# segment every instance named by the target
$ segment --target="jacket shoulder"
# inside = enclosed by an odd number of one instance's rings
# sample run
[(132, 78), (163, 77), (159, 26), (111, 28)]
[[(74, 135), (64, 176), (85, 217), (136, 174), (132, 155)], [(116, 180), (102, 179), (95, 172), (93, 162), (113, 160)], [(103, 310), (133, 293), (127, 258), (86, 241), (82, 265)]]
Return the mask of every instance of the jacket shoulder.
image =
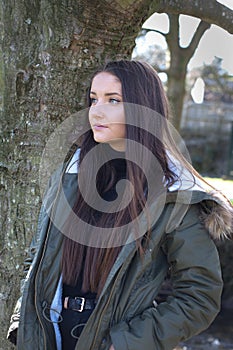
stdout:
[(233, 208), (231, 204), (220, 192), (216, 191), (207, 192), (197, 191), (188, 191), (177, 191), (167, 194), (167, 203), (173, 203), (178, 206), (184, 206), (199, 205), (199, 216), (200, 220), (204, 225), (207, 230), (213, 239), (230, 238), (232, 237), (233, 227)]

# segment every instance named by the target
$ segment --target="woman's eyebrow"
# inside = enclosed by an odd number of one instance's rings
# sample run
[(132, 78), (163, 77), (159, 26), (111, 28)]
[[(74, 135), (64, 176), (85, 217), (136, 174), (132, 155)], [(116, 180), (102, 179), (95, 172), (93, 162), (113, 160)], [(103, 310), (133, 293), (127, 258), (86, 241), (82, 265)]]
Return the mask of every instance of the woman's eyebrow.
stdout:
[[(105, 93), (105, 96), (115, 95), (122, 96), (120, 93), (116, 92), (108, 92), (110, 93)], [(95, 95), (96, 95), (96, 93), (92, 91), (90, 91), (90, 94)]]

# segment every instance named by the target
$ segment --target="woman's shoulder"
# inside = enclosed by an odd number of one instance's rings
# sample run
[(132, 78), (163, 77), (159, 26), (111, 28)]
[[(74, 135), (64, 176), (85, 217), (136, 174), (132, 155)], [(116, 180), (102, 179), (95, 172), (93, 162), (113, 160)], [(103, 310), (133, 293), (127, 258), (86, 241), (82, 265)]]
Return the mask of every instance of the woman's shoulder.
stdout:
[[(233, 229), (233, 209), (230, 203), (220, 192), (212, 190), (212, 191), (193, 189), (168, 192), (166, 200), (166, 204), (174, 206), (173, 212), (179, 213), (183, 212), (183, 218), (187, 214), (191, 212), (205, 227), (210, 234), (213, 239), (219, 239), (227, 237), (231, 237)], [(174, 216), (173, 225), (174, 227), (176, 221)]]

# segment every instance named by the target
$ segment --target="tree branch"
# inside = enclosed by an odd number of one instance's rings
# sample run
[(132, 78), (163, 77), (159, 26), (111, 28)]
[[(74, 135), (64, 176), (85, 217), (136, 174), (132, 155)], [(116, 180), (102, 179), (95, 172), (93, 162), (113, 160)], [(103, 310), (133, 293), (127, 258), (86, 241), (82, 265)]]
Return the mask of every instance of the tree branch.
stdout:
[(202, 21), (201, 21), (198, 26), (196, 30), (188, 47), (182, 49), (186, 51), (186, 59), (189, 61), (194, 54), (202, 37), (205, 32), (205, 31), (209, 29), (211, 25), (209, 23)]
[(182, 14), (188, 15), (199, 18), (206, 22), (210, 24), (214, 24), (226, 30), (231, 34), (233, 34), (233, 11), (227, 7), (219, 3), (215, 0), (194, 0), (196, 1), (190, 0), (151, 0), (150, 13), (151, 14), (155, 12), (159, 13)]
[(166, 38), (166, 36), (167, 34), (162, 32), (158, 30), (146, 28), (143, 27), (142, 31), (145, 31), (145, 34), (151, 31), (154, 32), (158, 33), (159, 34), (160, 34)]

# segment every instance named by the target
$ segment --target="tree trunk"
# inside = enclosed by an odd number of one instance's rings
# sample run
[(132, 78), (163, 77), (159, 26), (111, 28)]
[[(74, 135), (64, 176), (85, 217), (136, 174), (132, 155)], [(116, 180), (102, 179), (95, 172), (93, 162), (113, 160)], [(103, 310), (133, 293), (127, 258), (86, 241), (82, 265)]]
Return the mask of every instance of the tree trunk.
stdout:
[(5, 339), (11, 313), (20, 289), (20, 280), (22, 276), (22, 263), (26, 254), (26, 249), (35, 231), (40, 198), (38, 182), (38, 168), (42, 151), (51, 132), (69, 115), (82, 108), (87, 79), (95, 68), (106, 59), (130, 58), (136, 37), (148, 8), (143, 4), (147, 1), (136, 1), (129, 7), (127, 1), (118, 1), (118, 6), (97, 1), (79, 1), (49, 0), (28, 2), (24, 1), (2, 0), (0, 7), (1, 24), (3, 30), (0, 56), (1, 120), (2, 142), (0, 158), (1, 175), (0, 194), (1, 211), (0, 248), (1, 267), (0, 278), (0, 338), (2, 342), (0, 348), (6, 350), (12, 348)]
[(169, 16), (170, 28), (168, 34), (164, 34), (167, 42), (170, 53), (170, 66), (167, 72), (168, 77), (167, 92), (168, 98), (172, 108), (172, 123), (179, 132), (181, 122), (183, 106), (185, 96), (186, 92), (186, 80), (187, 66), (190, 60), (194, 54), (202, 37), (206, 30), (210, 28), (210, 24), (202, 21), (199, 24), (196, 30), (188, 47), (184, 48), (180, 46), (180, 42), (179, 38), (180, 36), (179, 15), (170, 14)]
[(170, 68), (168, 74), (167, 94), (169, 102), (170, 102), (171, 110), (171, 122), (178, 132), (179, 130), (180, 132), (180, 126), (182, 113), (185, 94), (185, 79), (186, 71), (184, 72), (178, 69), (182, 67), (178, 66), (177, 69), (174, 65), (173, 68)]

